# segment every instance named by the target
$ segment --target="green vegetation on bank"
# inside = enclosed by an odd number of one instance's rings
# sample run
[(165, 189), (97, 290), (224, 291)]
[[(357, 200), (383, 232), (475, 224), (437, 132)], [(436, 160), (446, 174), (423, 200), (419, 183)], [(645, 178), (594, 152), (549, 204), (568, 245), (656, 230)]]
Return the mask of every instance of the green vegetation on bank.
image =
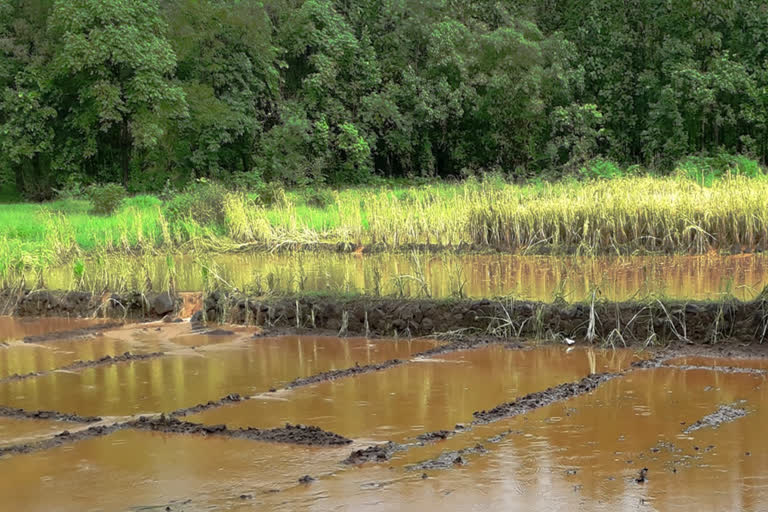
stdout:
[[(201, 255), (213, 252), (304, 247), (326, 244), (342, 245), (350, 250), (364, 245), (397, 251), (419, 247), (465, 249), (496, 248), (519, 253), (579, 253), (688, 252), (768, 250), (768, 180), (758, 166), (743, 165), (723, 174), (681, 164), (674, 176), (631, 175), (613, 166), (618, 177), (612, 179), (540, 181), (517, 185), (496, 174), (456, 183), (438, 182), (410, 185), (393, 183), (343, 189), (303, 189), (292, 191), (269, 185), (255, 190), (231, 189), (203, 181), (165, 200), (144, 194), (119, 200), (120, 192), (108, 189), (109, 198), (118, 200), (115, 213), (100, 216), (92, 212), (92, 203), (83, 199), (64, 199), (39, 205), (27, 204), (0, 204), (0, 280), (4, 275), (95, 255), (185, 252)], [(104, 189), (91, 189), (88, 194), (102, 206)], [(605, 165), (592, 172), (604, 172)]]
[[(121, 181), (131, 193), (172, 193), (202, 177), (232, 186), (280, 182), (285, 186), (336, 186), (368, 184), (377, 178), (463, 177), (501, 171), (517, 180), (568, 176), (595, 157), (668, 172), (685, 155), (743, 154), (764, 163), (768, 153), (768, 11), (761, 0), (701, 1), (625, 0), (428, 0), (409, 2), (318, 0), (5, 0), (0, 3), (0, 201), (5, 201), (3, 187), (11, 182), (26, 199), (51, 200), (61, 191)], [(345, 226), (344, 210), (317, 221), (332, 227)]]

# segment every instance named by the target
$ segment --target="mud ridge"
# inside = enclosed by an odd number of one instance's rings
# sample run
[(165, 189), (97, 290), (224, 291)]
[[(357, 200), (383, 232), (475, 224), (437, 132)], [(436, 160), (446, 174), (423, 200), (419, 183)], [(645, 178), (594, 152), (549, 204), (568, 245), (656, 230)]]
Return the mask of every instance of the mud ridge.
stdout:
[(389, 441), (388, 443), (373, 445), (366, 448), (353, 451), (342, 463), (349, 465), (356, 465), (371, 462), (383, 462), (389, 460), (395, 452), (403, 451), (407, 449), (407, 445), (400, 444)]
[(45, 450), (91, 438), (107, 435), (121, 429), (121, 425), (117, 424), (108, 426), (95, 426), (79, 431), (71, 433), (66, 430), (50, 438), (34, 442), (8, 446), (6, 447), (0, 447), (0, 457), (7, 455), (18, 455)]
[(291, 389), (325, 381), (335, 380), (337, 379), (379, 371), (401, 365), (406, 363), (408, 360), (393, 359), (381, 363), (377, 363), (360, 366), (356, 366), (344, 369), (326, 371), (311, 376), (298, 378), (288, 383), (284, 388)]
[(313, 446), (337, 446), (351, 444), (351, 440), (335, 433), (327, 431), (315, 426), (292, 425), (287, 423), (284, 427), (269, 429), (248, 428), (230, 429), (224, 425), (206, 425), (182, 421), (176, 418), (164, 416), (157, 418), (150, 418), (142, 416), (138, 420), (126, 423), (126, 427), (138, 429), (178, 434), (185, 434), (210, 435), (267, 442)]
[(477, 411), (473, 413), (474, 419), (472, 424), (484, 424), (519, 415), (559, 401), (563, 401), (594, 390), (601, 384), (609, 380), (619, 377), (624, 373), (602, 373), (590, 375), (576, 382), (561, 384), (542, 391), (531, 393), (511, 402), (501, 404), (490, 410)]
[(720, 405), (715, 412), (706, 416), (692, 424), (682, 432), (687, 434), (703, 428), (718, 428), (720, 425), (734, 421), (747, 415), (749, 413), (744, 409), (740, 407), (738, 402), (730, 405)]
[(421, 352), (412, 355), (410, 359), (394, 359), (382, 362), (336, 370), (325, 371), (311, 376), (297, 378), (287, 384), (284, 389), (292, 389), (317, 383), (332, 380), (384, 370), (408, 363), (414, 359), (426, 358), (441, 354), (477, 348), (493, 343), (484, 339), (476, 341), (462, 341), (449, 343)]
[(32, 344), (43, 343), (62, 340), (69, 340), (82, 338), (101, 335), (105, 331), (121, 327), (125, 324), (121, 322), (108, 322), (108, 323), (71, 330), (51, 332), (46, 334), (25, 336), (22, 342)]
[(199, 413), (211, 409), (227, 405), (250, 399), (247, 397), (243, 397), (236, 393), (233, 393), (214, 401), (210, 401), (174, 411), (170, 413), (170, 417), (175, 417), (186, 416), (186, 415)]
[(0, 383), (18, 381), (42, 376), (61, 371), (75, 371), (90, 368), (110, 365), (120, 363), (134, 361), (139, 361), (158, 358), (166, 355), (162, 352), (156, 352), (144, 354), (133, 354), (129, 352), (125, 352), (124, 354), (116, 356), (105, 356), (97, 360), (77, 361), (69, 365), (54, 369), (38, 372), (32, 372), (25, 374), (14, 374), (4, 378), (0, 379)]
[(764, 375), (768, 374), (768, 370), (755, 368), (745, 367), (719, 366), (693, 365), (662, 364), (661, 367), (667, 368), (671, 368), (685, 371), (694, 370), (705, 370), (731, 374), (747, 374)]
[(24, 419), (52, 420), (76, 423), (82, 423), (87, 424), (102, 421), (101, 417), (83, 416), (53, 411), (46, 411), (42, 410), (34, 411), (28, 411), (23, 409), (0, 406), (0, 416), (5, 417)]
[(416, 471), (449, 469), (458, 466), (465, 465), (467, 462), (465, 456), (475, 454), (483, 454), (488, 451), (480, 444), (478, 444), (473, 447), (467, 448), (456, 451), (449, 451), (441, 453), (438, 457), (417, 463), (417, 464), (406, 466), (406, 470)]

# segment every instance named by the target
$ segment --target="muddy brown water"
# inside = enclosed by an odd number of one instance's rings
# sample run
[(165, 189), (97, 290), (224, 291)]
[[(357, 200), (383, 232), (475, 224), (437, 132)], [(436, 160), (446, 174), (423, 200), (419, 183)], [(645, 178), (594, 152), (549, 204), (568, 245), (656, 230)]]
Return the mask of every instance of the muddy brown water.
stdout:
[[(661, 368), (629, 370), (630, 364), (648, 354), (547, 345), (522, 350), (493, 345), (411, 360), (412, 355), (439, 345), (433, 340), (374, 340), (312, 336), (253, 337), (253, 330), (238, 328), (226, 335), (191, 334), (189, 324), (151, 324), (112, 329), (102, 335), (30, 345), (11, 340), (0, 352), (18, 368), (40, 371), (71, 360), (130, 350), (137, 353), (163, 350), (165, 357), (50, 374), (21, 381), (0, 383), (0, 405), (112, 417), (174, 410), (236, 392), (255, 398), (186, 416), (184, 420), (235, 427), (274, 427), (286, 422), (314, 425), (354, 439), (353, 444), (341, 447), (292, 446), (212, 436), (171, 434), (125, 429), (31, 453), (0, 457), (0, 510), (61, 511), (103, 510), (164, 511), (422, 510), (431, 506), (451, 511), (480, 510), (760, 510), (768, 500), (768, 448), (763, 431), (768, 418), (768, 374), (714, 371), (718, 368), (766, 369), (765, 360), (689, 356), (674, 358)], [(474, 412), (595, 373), (627, 371), (585, 394), (486, 425), (471, 424)], [(63, 430), (76, 431), (87, 426), (57, 421), (0, 417), (0, 447), (48, 438)], [(396, 358), (408, 361), (380, 371), (274, 392), (296, 377)], [(412, 444), (386, 462), (351, 466), (340, 463), (352, 451), (385, 440)], [(418, 445), (415, 437), (428, 431), (453, 428), (459, 422), (471, 427), (446, 440)], [(636, 482), (642, 468), (648, 468), (646, 482)], [(303, 475), (312, 475), (314, 482), (298, 483)]]
[[(556, 295), (571, 301), (583, 301), (597, 288), (605, 298), (618, 301), (652, 293), (680, 299), (714, 299), (727, 292), (741, 299), (753, 299), (768, 283), (768, 255), (758, 254), (723, 256), (712, 254), (696, 256), (636, 256), (630, 257), (526, 256), (506, 254), (446, 254), (418, 256), (416, 264), (412, 255), (394, 254), (276, 253), (247, 253), (215, 256), (206, 264), (215, 268), (217, 275), (239, 289), (270, 290), (279, 292), (334, 291), (393, 294), (404, 293), (410, 296), (423, 294), (422, 282), (426, 284), (430, 294), (437, 298), (454, 296), (459, 290), (467, 296), (479, 298), (512, 295), (522, 299), (550, 301)], [(110, 260), (110, 271), (127, 274), (125, 279), (146, 276), (161, 287), (169, 281), (166, 257)], [(174, 264), (174, 280), (178, 291), (200, 291), (204, 288), (202, 265), (191, 256), (178, 256)], [(45, 281), (50, 289), (68, 289), (73, 286), (71, 266), (50, 269)], [(86, 277), (100, 274), (98, 263), (86, 263)]]
[(22, 339), (26, 336), (33, 336), (62, 331), (69, 331), (104, 324), (106, 320), (96, 319), (70, 318), (33, 318), (21, 319), (13, 317), (0, 315), (0, 343), (6, 342), (12, 340), (18, 340)]
[(634, 354), (628, 350), (609, 352), (579, 349), (566, 353), (559, 347), (545, 347), (532, 351), (511, 350), (497, 345), (478, 349), (447, 354), (383, 371), (279, 393), (263, 395), (253, 400), (208, 411), (188, 418), (190, 421), (211, 424), (224, 424), (237, 427), (254, 426), (267, 428), (291, 422), (316, 425), (352, 438), (370, 441), (401, 441), (425, 432), (452, 428), (458, 423), (471, 422), (473, 411), (489, 408), (514, 397), (545, 389), (558, 383), (574, 381), (590, 373), (621, 370), (632, 362)]
[[(362, 338), (341, 339), (328, 337), (294, 336), (255, 339), (236, 334), (232, 336), (211, 336), (189, 335), (179, 337), (180, 344), (160, 358), (91, 368), (75, 372), (62, 371), (20, 381), (0, 382), (0, 405), (31, 410), (43, 409), (84, 415), (115, 416), (167, 412), (218, 399), (231, 393), (247, 396), (267, 391), (274, 386), (280, 386), (294, 379), (330, 370), (408, 357), (436, 346), (437, 342), (430, 340), (389, 340), (372, 343)], [(10, 346), (5, 349), (9, 358), (35, 357), (27, 347)], [(145, 349), (168, 348), (169, 342), (158, 335), (155, 344), (148, 347), (137, 340), (134, 346)], [(105, 340), (93, 339), (72, 341), (76, 347), (101, 345)], [(150, 335), (139, 330), (136, 337), (140, 340)], [(34, 367), (30, 361), (19, 366)], [(59, 342), (51, 342), (54, 352)], [(46, 346), (40, 350), (51, 350)]]

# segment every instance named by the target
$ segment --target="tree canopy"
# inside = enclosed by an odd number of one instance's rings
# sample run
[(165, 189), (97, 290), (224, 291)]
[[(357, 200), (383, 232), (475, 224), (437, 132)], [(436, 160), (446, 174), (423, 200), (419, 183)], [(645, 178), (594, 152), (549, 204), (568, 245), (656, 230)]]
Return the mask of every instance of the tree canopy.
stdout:
[(457, 176), (500, 170), (519, 178), (567, 172), (597, 157), (664, 169), (686, 155), (724, 152), (745, 154), (765, 162), (768, 151), (768, 7), (756, 0), (701, 1), (687, 0), (535, 0), (511, 1), (399, 0), (5, 0), (0, 9), (0, 181), (12, 181), (31, 198), (44, 199), (66, 183), (123, 182), (133, 191), (158, 190), (202, 177), (243, 184), (277, 180), (290, 184), (367, 182), (372, 176)]

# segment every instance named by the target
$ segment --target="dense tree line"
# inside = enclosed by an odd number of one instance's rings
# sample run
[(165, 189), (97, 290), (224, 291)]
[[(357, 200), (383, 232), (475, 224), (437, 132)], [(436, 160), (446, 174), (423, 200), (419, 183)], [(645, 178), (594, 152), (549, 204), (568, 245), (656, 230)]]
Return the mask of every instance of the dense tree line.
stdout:
[(387, 176), (452, 176), (498, 169), (518, 177), (571, 170), (596, 157), (663, 168), (689, 153), (738, 152), (764, 161), (768, 152), (768, 5), (758, 0), (230, 0), (5, 0), (0, 3), (0, 181), (13, 181), (29, 198), (49, 198), (55, 189), (76, 183), (121, 181), (134, 191), (158, 190), (202, 177), (247, 184), (278, 180), (291, 184), (364, 182), (375, 174)]

